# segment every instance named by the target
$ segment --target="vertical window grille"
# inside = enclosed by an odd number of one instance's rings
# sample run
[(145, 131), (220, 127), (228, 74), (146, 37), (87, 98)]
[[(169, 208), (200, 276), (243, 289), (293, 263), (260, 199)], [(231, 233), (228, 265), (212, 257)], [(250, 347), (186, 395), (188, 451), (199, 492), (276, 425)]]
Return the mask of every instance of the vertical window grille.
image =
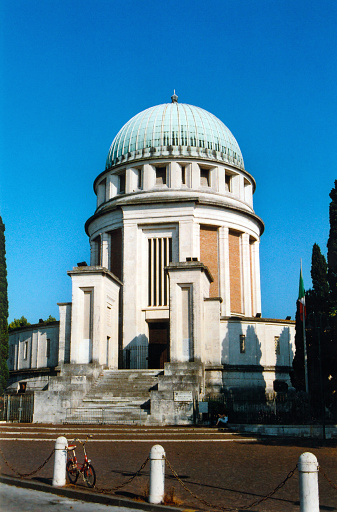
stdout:
[(51, 340), (48, 338), (47, 337), (46, 344), (46, 357), (49, 358), (50, 358), (50, 354)]
[(168, 295), (169, 291), (168, 282), (168, 275), (164, 273), (164, 269), (172, 260), (172, 240), (169, 236), (164, 238), (148, 238), (148, 306), (168, 306)]
[(279, 336), (275, 336), (274, 338), (275, 348), (275, 353), (276, 355), (280, 355), (280, 338)]
[(246, 351), (246, 336), (243, 334), (241, 334), (240, 337), (240, 353), (245, 353)]
[(90, 291), (84, 291), (83, 318), (83, 339), (92, 339), (92, 292)]
[(119, 190), (119, 194), (124, 194), (125, 192), (125, 173), (118, 175)]
[(142, 171), (143, 170), (139, 169), (137, 171), (137, 189), (140, 190), (143, 188), (142, 179)]
[(181, 165), (182, 182), (182, 184), (186, 185), (186, 167), (185, 165)]
[(23, 348), (23, 359), (26, 360), (27, 360), (28, 354), (28, 341), (24, 341)]

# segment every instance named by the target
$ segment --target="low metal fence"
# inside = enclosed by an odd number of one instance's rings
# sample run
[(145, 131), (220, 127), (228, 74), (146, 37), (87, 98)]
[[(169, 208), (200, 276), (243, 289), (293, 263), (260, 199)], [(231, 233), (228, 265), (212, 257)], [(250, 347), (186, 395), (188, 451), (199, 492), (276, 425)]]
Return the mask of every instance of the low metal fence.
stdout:
[(34, 405), (34, 394), (30, 393), (29, 394), (5, 395), (3, 401), (3, 420), (9, 422), (30, 423), (33, 421)]
[[(63, 423), (76, 424), (125, 424), (125, 419), (116, 420), (116, 412), (108, 408), (70, 408), (66, 409), (66, 417)], [(146, 413), (145, 414), (143, 409), (139, 409), (139, 419), (133, 411), (131, 419), (131, 416), (128, 420), (128, 423), (139, 423)]]
[(123, 367), (126, 369), (148, 369), (148, 345), (140, 345), (138, 346), (133, 346), (125, 348), (123, 352)]
[(208, 413), (205, 420), (212, 424), (216, 422), (218, 415), (227, 412), (230, 423), (253, 424), (283, 424), (287, 425), (296, 424), (319, 424), (323, 421), (327, 424), (334, 424), (337, 420), (336, 415), (326, 408), (324, 419), (322, 413), (322, 407), (315, 404), (310, 403), (308, 397), (301, 393), (296, 393), (290, 396), (286, 393), (270, 393), (257, 395), (255, 399), (249, 393), (246, 397), (244, 393), (238, 396), (229, 394), (212, 395), (205, 397), (204, 401), (208, 403)]

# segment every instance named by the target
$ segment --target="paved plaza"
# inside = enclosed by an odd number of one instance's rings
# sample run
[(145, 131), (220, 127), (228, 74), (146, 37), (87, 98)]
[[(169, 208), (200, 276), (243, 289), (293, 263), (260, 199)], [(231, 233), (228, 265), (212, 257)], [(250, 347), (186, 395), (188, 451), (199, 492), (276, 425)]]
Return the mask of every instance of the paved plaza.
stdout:
[[(179, 477), (179, 481), (166, 464), (165, 492), (173, 498), (173, 504), (182, 508), (212, 510), (211, 506), (240, 509), (249, 506), (246, 510), (261, 512), (299, 512), (298, 471), (270, 498), (258, 504), (261, 498), (267, 495), (286, 479), (287, 475), (295, 468), (299, 457), (304, 452), (309, 451), (315, 454), (320, 465), (319, 482), (321, 511), (337, 511), (337, 460), (336, 442), (323, 446), (318, 441), (269, 438), (260, 438), (248, 435), (243, 436), (231, 431), (223, 431), (216, 428), (164, 427), (94, 426), (1, 424), (0, 429), (0, 470), (3, 475), (17, 476), (10, 467), (18, 473), (29, 473), (39, 467), (51, 453), (57, 436), (64, 435), (69, 441), (77, 437), (84, 439), (87, 432), (93, 435), (87, 446), (89, 457), (97, 472), (97, 490), (114, 488), (129, 480), (139, 469), (146, 460), (153, 445), (160, 444), (164, 447), (168, 462)], [(138, 504), (147, 497), (149, 477), (149, 462), (138, 476), (129, 483), (114, 492), (114, 496), (126, 499)], [(53, 473), (53, 455), (49, 461), (37, 474), (26, 477), (32, 481), (51, 485)], [(88, 492), (84, 482), (80, 481), (75, 488)], [(4, 456), (9, 466), (4, 463)]]

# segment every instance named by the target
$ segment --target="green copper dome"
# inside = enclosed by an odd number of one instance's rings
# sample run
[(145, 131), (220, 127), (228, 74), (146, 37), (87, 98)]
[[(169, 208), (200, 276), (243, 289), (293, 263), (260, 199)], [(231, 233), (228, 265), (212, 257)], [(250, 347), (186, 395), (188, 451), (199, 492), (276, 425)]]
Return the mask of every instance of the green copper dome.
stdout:
[(201, 108), (187, 104), (178, 103), (175, 93), (172, 97), (172, 103), (157, 105), (140, 112), (126, 123), (117, 134), (111, 145), (106, 163), (106, 169), (123, 161), (128, 161), (148, 157), (162, 157), (172, 155), (176, 157), (199, 157), (224, 161), (244, 170), (244, 163), (241, 151), (237, 142), (230, 130), (214, 115)]

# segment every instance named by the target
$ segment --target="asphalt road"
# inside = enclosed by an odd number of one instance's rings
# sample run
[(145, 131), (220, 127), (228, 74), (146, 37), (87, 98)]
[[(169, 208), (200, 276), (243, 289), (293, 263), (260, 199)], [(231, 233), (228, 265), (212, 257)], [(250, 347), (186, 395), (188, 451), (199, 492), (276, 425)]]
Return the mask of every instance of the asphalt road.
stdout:
[[(295, 467), (301, 453), (309, 451), (315, 454), (320, 465), (319, 482), (321, 511), (337, 511), (337, 446), (322, 446), (309, 440), (282, 440), (274, 438), (264, 439), (253, 436), (243, 436), (213, 428), (144, 427), (110, 426), (90, 426), (1, 424), (0, 429), (0, 470), (2, 474), (16, 476), (15, 472), (28, 473), (38, 468), (46, 459), (53, 449), (56, 438), (63, 434), (69, 441), (79, 436), (82, 440), (88, 432), (94, 436), (87, 444), (88, 454), (97, 473), (97, 489), (111, 489), (123, 484), (135, 474), (146, 460), (153, 445), (160, 444), (164, 447), (167, 460), (179, 477), (179, 482), (167, 464), (165, 486), (168, 502), (181, 507), (209, 510), (213, 507), (224, 507), (263, 512), (299, 512), (298, 474), (297, 470), (273, 496), (257, 505), (260, 500), (283, 482)], [(114, 495), (138, 501), (146, 499), (148, 491), (149, 467), (148, 462), (139, 475), (126, 485), (115, 491)], [(39, 472), (28, 477), (40, 482), (51, 483), (53, 474), (53, 456)], [(82, 480), (77, 487), (86, 488)]]

